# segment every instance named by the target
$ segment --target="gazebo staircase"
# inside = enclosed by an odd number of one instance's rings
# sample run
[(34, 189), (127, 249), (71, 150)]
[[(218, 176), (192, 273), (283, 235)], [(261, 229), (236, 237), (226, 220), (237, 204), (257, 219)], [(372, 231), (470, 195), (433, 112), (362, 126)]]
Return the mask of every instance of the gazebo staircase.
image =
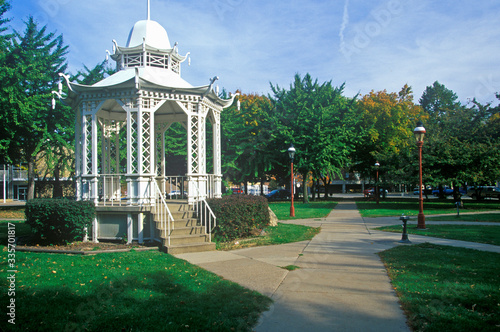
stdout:
[(206, 226), (201, 224), (200, 216), (193, 205), (189, 205), (187, 201), (180, 201), (178, 200), (167, 204), (173, 219), (170, 223), (170, 234), (166, 223), (162, 223), (161, 219), (155, 211), (152, 211), (156, 227), (159, 232), (161, 240), (161, 250), (170, 254), (178, 254), (182, 253), (208, 251), (215, 250), (215, 243), (211, 242)]

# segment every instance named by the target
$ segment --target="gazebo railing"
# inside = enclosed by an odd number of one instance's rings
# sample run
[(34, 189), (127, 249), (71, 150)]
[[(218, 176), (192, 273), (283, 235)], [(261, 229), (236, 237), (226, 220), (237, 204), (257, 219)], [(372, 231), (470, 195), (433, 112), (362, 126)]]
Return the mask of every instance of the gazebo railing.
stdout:
[[(214, 213), (208, 204), (205, 198), (201, 197), (197, 191), (195, 201), (193, 206), (201, 225), (205, 227), (206, 232), (209, 237), (209, 242), (211, 242), (211, 235), (213, 230), (216, 226), (216, 217)], [(196, 192), (198, 189), (196, 187)]]
[[(81, 199), (86, 200), (94, 200), (106, 206), (108, 205), (112, 206), (133, 205), (139, 204), (136, 200), (141, 198), (132, 197), (126, 192), (130, 189), (128, 186), (129, 176), (122, 174), (100, 174), (96, 176), (87, 175), (80, 178), (81, 184)], [(194, 200), (197, 201), (201, 198), (212, 198), (216, 197), (216, 176), (210, 174), (206, 175), (204, 189), (202, 193), (195, 182), (191, 191), (188, 176), (172, 176), (156, 177), (157, 185), (159, 190), (166, 200), (173, 199), (187, 199), (189, 194), (194, 195)], [(94, 181), (98, 184), (94, 187), (92, 184)]]
[[(179, 175), (180, 176), (170, 176), (158, 177), (160, 183), (160, 187), (166, 195), (166, 199), (183, 199), (187, 198), (189, 191), (190, 193), (188, 177)], [(215, 198), (215, 193), (216, 179), (215, 175), (209, 174), (207, 176), (206, 189), (207, 187), (206, 198)], [(194, 192), (198, 198), (200, 191), (195, 187)]]
[[(174, 228), (174, 219), (169, 209), (166, 201), (161, 189), (158, 185), (156, 179), (151, 179), (150, 184), (151, 196), (155, 198), (155, 203), (153, 208), (153, 212), (155, 216), (155, 221), (159, 221), (161, 226), (161, 232), (166, 232), (167, 245), (170, 246), (170, 235)], [(159, 237), (161, 238), (162, 233)]]
[(105, 206), (109, 202), (112, 206), (115, 204), (122, 205), (122, 196), (121, 192), (123, 175), (117, 174), (100, 174), (99, 179), (99, 201), (102, 201)]

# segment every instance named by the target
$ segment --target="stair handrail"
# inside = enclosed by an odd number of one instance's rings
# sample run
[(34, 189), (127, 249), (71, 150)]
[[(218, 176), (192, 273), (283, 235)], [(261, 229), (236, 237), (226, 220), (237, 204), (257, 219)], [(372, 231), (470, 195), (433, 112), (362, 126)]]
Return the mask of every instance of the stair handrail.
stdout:
[[(161, 230), (167, 228), (167, 238), (168, 246), (170, 246), (170, 236), (171, 232), (174, 228), (174, 225), (170, 223), (174, 221), (174, 219), (170, 210), (167, 205), (166, 200), (159, 187), (155, 179), (150, 180), (154, 183), (153, 187), (155, 200), (156, 201), (154, 205), (155, 215), (160, 215)], [(161, 237), (161, 231), (160, 232), (160, 239)]]
[[(198, 215), (200, 219), (200, 223), (205, 226), (209, 237), (209, 242), (211, 242), (212, 231), (216, 226), (216, 217), (214, 213), (207, 202), (205, 198), (200, 195), (199, 187), (194, 186), (196, 193), (195, 200), (194, 204), (196, 204), (195, 209), (197, 209)], [(205, 217), (207, 210), (208, 212), (208, 230)], [(212, 228), (212, 226), (212, 219), (214, 224)], [(204, 209), (201, 208), (204, 207)]]

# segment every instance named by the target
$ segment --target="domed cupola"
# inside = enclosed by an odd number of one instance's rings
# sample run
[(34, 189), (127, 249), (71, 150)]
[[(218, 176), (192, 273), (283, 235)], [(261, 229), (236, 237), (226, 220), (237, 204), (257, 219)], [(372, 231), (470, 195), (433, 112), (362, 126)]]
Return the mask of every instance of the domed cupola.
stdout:
[(158, 22), (148, 19), (136, 22), (130, 32), (127, 43), (125, 47), (120, 47), (113, 39), (113, 55), (110, 57), (117, 62), (117, 70), (122, 70), (136, 67), (143, 68), (152, 67), (156, 68), (167, 69), (179, 75), (181, 69), (180, 64), (186, 60), (189, 54), (183, 56), (178, 53), (177, 44), (172, 48), (166, 31)]
[(136, 22), (131, 30), (128, 39), (126, 47), (129, 48), (137, 46), (141, 46), (144, 43), (149, 46), (155, 48), (159, 50), (166, 50), (171, 48), (167, 32), (158, 22), (150, 20), (143, 20)]

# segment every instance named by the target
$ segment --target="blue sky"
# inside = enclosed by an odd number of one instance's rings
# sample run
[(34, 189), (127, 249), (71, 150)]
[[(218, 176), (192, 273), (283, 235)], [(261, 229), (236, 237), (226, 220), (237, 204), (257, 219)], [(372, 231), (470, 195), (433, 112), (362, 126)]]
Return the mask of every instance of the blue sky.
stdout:
[[(495, 92), (500, 92), (500, 2), (496, 0), (385, 0), (379, 1), (357, 0), (276, 0), (151, 0), (151, 19), (160, 23), (167, 31), (171, 44), (178, 41), (180, 54), (190, 53), (191, 65), (183, 64), (182, 77), (195, 86), (209, 84), (209, 77), (220, 76), (219, 87), (234, 92), (237, 88), (246, 93), (267, 94), (271, 92), (270, 83), (288, 88), (296, 73), (303, 75), (309, 73), (321, 83), (331, 80), (335, 86), (346, 83), (345, 94), (349, 96), (383, 90), (398, 92), (405, 83), (413, 88), (416, 103), (424, 90), (436, 80), (455, 92), (463, 103), (475, 97), (482, 102), (495, 101)], [(24, 30), (23, 21), (30, 15), (52, 32), (63, 34), (65, 43), (69, 46), (68, 60), (70, 72), (74, 73), (85, 65), (91, 68), (105, 58), (106, 50), (111, 50), (113, 38), (121, 46), (125, 46), (129, 32), (136, 21), (147, 18), (147, 0), (14, 0), (8, 16), (14, 18), (10, 25), (17, 30)]]

